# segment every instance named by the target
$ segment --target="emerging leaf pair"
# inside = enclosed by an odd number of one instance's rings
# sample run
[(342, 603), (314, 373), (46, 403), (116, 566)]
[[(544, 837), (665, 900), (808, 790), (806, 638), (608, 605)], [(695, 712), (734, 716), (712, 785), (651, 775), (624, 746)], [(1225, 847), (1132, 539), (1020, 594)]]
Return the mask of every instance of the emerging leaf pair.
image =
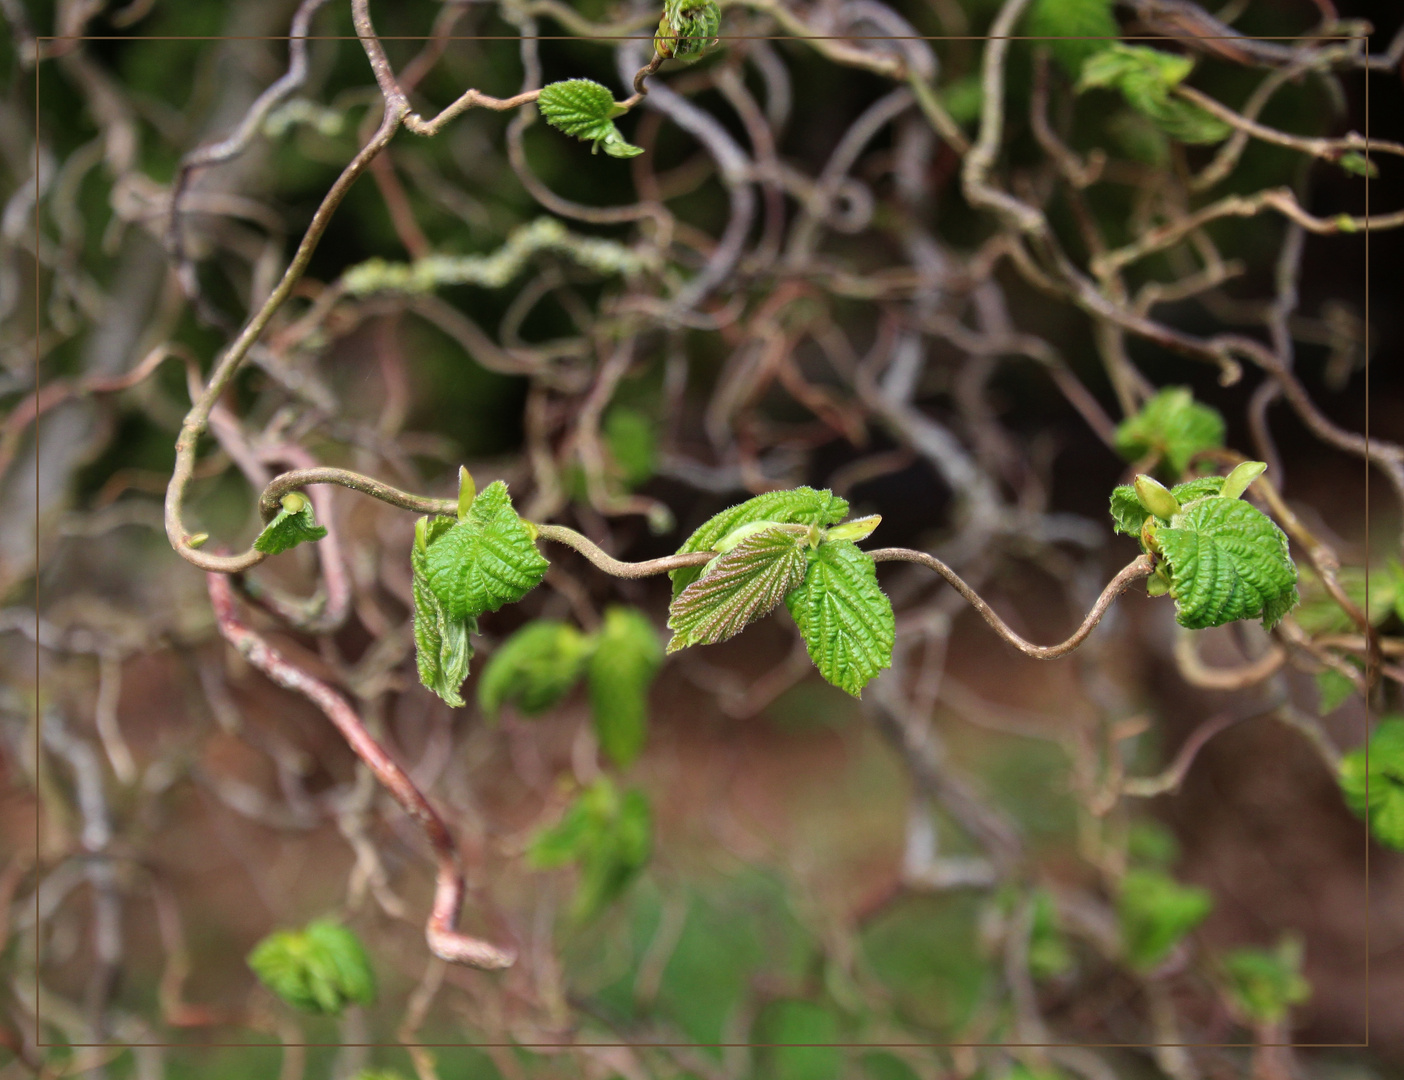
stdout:
[(1119, 486), (1112, 492), (1110, 509), (1118, 532), (1139, 537), (1143, 550), (1157, 557), (1156, 570), (1147, 587), (1152, 596), (1168, 593), (1176, 600), (1176, 620), (1189, 629), (1202, 629), (1241, 619), (1260, 618), (1268, 630), (1298, 603), (1296, 565), (1291, 561), (1287, 537), (1264, 513), (1238, 497), (1267, 469), (1263, 462), (1244, 462), (1225, 477), (1203, 477), (1167, 489), (1145, 473), (1137, 477), (1134, 485)]
[(667, 651), (725, 640), (784, 601), (806, 642), (811, 659), (826, 680), (856, 697), (871, 678), (890, 665), (896, 629), (890, 602), (877, 585), (875, 563), (852, 542), (866, 536), (879, 524), (876, 516), (839, 524), (848, 512), (847, 502), (829, 492), (804, 487), (760, 495), (709, 519), (684, 543), (679, 552), (716, 551), (718, 555), (704, 566), (672, 571), (674, 593), (668, 624), (675, 632)]
[(530, 716), (545, 711), (570, 692), (583, 675), (587, 680), (594, 727), (601, 748), (621, 769), (629, 766), (638, 757), (647, 736), (647, 692), (663, 660), (663, 651), (654, 628), (642, 614), (630, 608), (613, 607), (606, 610), (602, 627), (588, 636), (566, 623), (550, 620), (535, 620), (506, 640), (490, 658), (478, 685), (478, 701), (485, 714), (495, 716), (508, 701)]
[(417, 520), (411, 557), (416, 657), (421, 682), (453, 707), (464, 704), (459, 689), (467, 676), (472, 652), (469, 635), (476, 632), (478, 617), (522, 598), (543, 579), (549, 564), (535, 547), (535, 530), (515, 513), (505, 484), (498, 480), (477, 495), (470, 476), (462, 470), (458, 517), (427, 517)]
[(249, 955), (248, 963), (262, 983), (293, 1007), (314, 1014), (338, 1016), (349, 1004), (369, 1004), (375, 999), (375, 978), (363, 945), (355, 933), (337, 922), (323, 919), (314, 921), (301, 931), (287, 930), (275, 932), (262, 940)]

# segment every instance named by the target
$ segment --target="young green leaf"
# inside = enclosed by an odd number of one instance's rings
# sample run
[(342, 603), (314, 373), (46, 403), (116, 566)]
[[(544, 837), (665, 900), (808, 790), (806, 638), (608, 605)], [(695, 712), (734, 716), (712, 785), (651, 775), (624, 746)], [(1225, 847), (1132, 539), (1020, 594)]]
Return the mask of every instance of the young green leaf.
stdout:
[(1341, 168), (1348, 172), (1369, 178), (1376, 178), (1379, 174), (1378, 167), (1364, 155), (1355, 151), (1351, 151), (1342, 155), (1336, 162)]
[(574, 862), (580, 869), (580, 878), (572, 905), (572, 917), (578, 924), (589, 921), (622, 892), (647, 863), (651, 853), (652, 820), (646, 797), (636, 789), (620, 794), (606, 776), (602, 776), (579, 794), (559, 823), (538, 833), (527, 850), (527, 862), (536, 869), (546, 869)]
[(1055, 59), (1071, 77), (1077, 78), (1087, 60), (1116, 42), (1120, 29), (1112, 13), (1113, 0), (1035, 0), (1027, 15), (1026, 31), (1031, 37), (1053, 39), (1047, 43)]
[(1181, 507), (1178, 501), (1170, 491), (1147, 474), (1140, 474), (1135, 479), (1133, 487), (1140, 503), (1147, 511), (1162, 519), (1170, 519), (1180, 512)]
[(626, 768), (637, 759), (646, 739), (648, 690), (663, 660), (663, 649), (655, 627), (635, 609), (615, 606), (606, 610), (588, 666), (588, 686), (594, 726), (601, 749), (621, 768)]
[(614, 466), (626, 486), (634, 487), (650, 479), (656, 471), (657, 441), (653, 423), (646, 415), (634, 409), (618, 406), (608, 411), (603, 424), (604, 439)]
[(1283, 940), (1275, 950), (1241, 948), (1228, 953), (1221, 961), (1224, 979), (1230, 1000), (1239, 1014), (1250, 1022), (1276, 1024), (1285, 1020), (1291, 1008), (1308, 1000), (1311, 994), (1311, 985), (1301, 974), (1302, 948), (1300, 940), (1290, 937)]
[(427, 546), (454, 526), (456, 520), (450, 517), (420, 518), (416, 525), (416, 540), (411, 552), (413, 611), (413, 635), (415, 640), (417, 669), (421, 683), (452, 707), (463, 706), (460, 688), (468, 673), (473, 652), (469, 638), (477, 629), (476, 617), (452, 619), (430, 587), (427, 568)]
[(1387, 716), (1382, 718), (1369, 742), (1368, 755), (1363, 747), (1344, 755), (1339, 766), (1339, 779), (1346, 802), (1357, 815), (1367, 818), (1371, 833), (1380, 843), (1397, 850), (1404, 850), (1404, 716)]
[(514, 511), (505, 483), (497, 480), (477, 495), (464, 518), (428, 544), (426, 566), (429, 585), (450, 619), (469, 619), (496, 610), (507, 603), (517, 601), (541, 581), (550, 565), (535, 546), (533, 533)]
[(1162, 390), (1146, 402), (1140, 412), (1124, 420), (1115, 432), (1116, 450), (1128, 461), (1140, 461), (1154, 453), (1174, 476), (1181, 474), (1195, 454), (1205, 450), (1222, 447), (1225, 433), (1224, 421), (1218, 412), (1194, 401), (1190, 389), (1183, 387), (1171, 387)]
[(1073, 968), (1073, 956), (1061, 927), (1052, 895), (1046, 889), (1039, 889), (1034, 893), (1027, 957), (1030, 974), (1036, 979), (1049, 979), (1066, 973)]
[(1318, 714), (1322, 716), (1328, 715), (1340, 707), (1355, 692), (1355, 686), (1351, 679), (1344, 674), (1332, 668), (1325, 668), (1315, 676), (1319, 695)]
[[(745, 525), (758, 522), (812, 525), (822, 527), (839, 523), (848, 513), (848, 502), (826, 490), (799, 487), (794, 489), (768, 492), (718, 513), (697, 529), (678, 550), (679, 554), (713, 550), (735, 530)], [(670, 572), (674, 598), (702, 575), (703, 567), (688, 567)]]
[(878, 586), (874, 561), (850, 541), (830, 540), (809, 553), (810, 565), (802, 584), (786, 596), (786, 604), (805, 641), (810, 656), (823, 678), (854, 696), (860, 696), (862, 688), (883, 669), (890, 667), (895, 640), (895, 621), (890, 601)]
[(1190, 58), (1141, 46), (1115, 44), (1091, 56), (1084, 62), (1077, 86), (1078, 93), (1094, 87), (1117, 88), (1129, 104), (1152, 120), (1169, 135), (1187, 143), (1214, 143), (1227, 138), (1231, 130), (1227, 124), (1195, 105), (1171, 96), (1172, 89), (1185, 79), (1193, 67)]
[(718, 643), (734, 635), (752, 621), (767, 614), (804, 579), (808, 563), (807, 527), (802, 525), (772, 525), (751, 534), (704, 566), (702, 576), (682, 590), (672, 602), (667, 626), (675, 632), (666, 650), (671, 653), (690, 645)]
[(1247, 502), (1210, 496), (1190, 504), (1172, 520), (1171, 527), (1157, 529), (1154, 538), (1168, 564), (1172, 596), (1176, 601), (1176, 619), (1183, 627), (1201, 629), (1237, 620), (1261, 617), (1265, 628), (1271, 628), (1297, 603), (1296, 568), (1290, 557), (1287, 536), (1265, 515)]
[(368, 1004), (375, 999), (375, 978), (365, 951), (356, 933), (338, 923), (328, 920), (316, 920), (301, 931), (278, 931), (263, 939), (250, 954), (247, 961), (260, 980), (279, 997), (296, 1008), (314, 1014), (339, 1015), (348, 1004)]
[(659, 56), (680, 60), (694, 60), (717, 44), (721, 15), (718, 0), (665, 0), (664, 11), (655, 36), (655, 47)]
[(1207, 917), (1213, 906), (1210, 894), (1200, 887), (1182, 885), (1163, 872), (1147, 869), (1132, 869), (1122, 879), (1117, 905), (1124, 953), (1131, 966), (1141, 971), (1152, 970), (1167, 957), (1176, 944)]
[(581, 677), (593, 647), (591, 640), (569, 624), (552, 620), (537, 620), (528, 624), (504, 641), (489, 659), (478, 684), (478, 703), (484, 713), (494, 717), (505, 703), (514, 703), (524, 714), (535, 715), (545, 711), (566, 695)]
[(280, 511), (264, 528), (254, 542), (255, 550), (270, 555), (279, 554), (301, 543), (318, 541), (327, 535), (327, 528), (317, 525), (311, 501), (300, 493), (292, 492), (282, 497)]
[(627, 110), (616, 103), (611, 92), (603, 85), (587, 79), (573, 79), (549, 84), (542, 88), (537, 104), (548, 123), (567, 134), (592, 143), (592, 153), (602, 148), (611, 156), (622, 158), (633, 157), (643, 152), (641, 148), (628, 144), (612, 121)]

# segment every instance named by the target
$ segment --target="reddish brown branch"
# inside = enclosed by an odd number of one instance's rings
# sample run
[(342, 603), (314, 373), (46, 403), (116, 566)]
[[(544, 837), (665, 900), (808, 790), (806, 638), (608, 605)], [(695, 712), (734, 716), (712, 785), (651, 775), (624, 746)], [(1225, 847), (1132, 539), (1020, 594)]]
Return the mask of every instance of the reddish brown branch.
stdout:
[(403, 769), (367, 731), (348, 702), (333, 689), (290, 662), (238, 618), (234, 594), (229, 577), (216, 571), (207, 574), (208, 590), (221, 634), (248, 662), (280, 686), (303, 695), (325, 713), (358, 756), (422, 830), (432, 846), (438, 866), (434, 900), (426, 928), (426, 939), (432, 951), (444, 960), (490, 970), (504, 969), (516, 962), (515, 948), (498, 946), (453, 929), (465, 888), (455, 846), (449, 827)]

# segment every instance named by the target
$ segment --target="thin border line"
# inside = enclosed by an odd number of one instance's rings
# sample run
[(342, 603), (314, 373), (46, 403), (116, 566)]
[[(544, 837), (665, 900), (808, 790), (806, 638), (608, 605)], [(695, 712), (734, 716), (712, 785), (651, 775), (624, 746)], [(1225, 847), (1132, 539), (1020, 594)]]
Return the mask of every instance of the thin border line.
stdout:
[[(383, 1048), (561, 1048), (780, 1048), (811, 1047), (863, 1049), (892, 1048), (1077, 1048), (1100, 1049), (1289, 1047), (1311, 1049), (1370, 1048), (1370, 834), (1368, 817), (1364, 820), (1365, 856), (1365, 1041), (1344, 1043), (1184, 1042), (1031, 1042), (1009, 1043), (961, 1042), (771, 1043), (691, 1042), (679, 1043), (646, 1041), (589, 1043), (459, 1042), (267, 1042), (77, 1042), (47, 1043), (42, 1040), (41, 996), (35, 995), (35, 1048), (116, 1048), (160, 1047), (169, 1049), (327, 1047)], [(1183, 38), (1168, 35), (1102, 36), (960, 35), (791, 35), (722, 35), (721, 41), (992, 41), (1163, 41), (1181, 43)], [(292, 41), (293, 35), (32, 35), (37, 43), (101, 41)], [(1370, 544), (1369, 521), (1369, 176), (1365, 177), (1365, 365), (1365, 488), (1367, 616)], [(653, 35), (447, 35), (442, 41), (653, 41)], [(39, 388), (42, 303), (40, 247), (40, 195), (36, 170), (35, 227), (35, 388)], [(35, 637), (35, 761), (37, 778), (42, 762), (41, 645)], [(36, 928), (40, 915), (42, 799), (36, 801), (35, 894)], [(1258, 41), (1322, 42), (1362, 41), (1368, 51), (1368, 38), (1357, 35), (1305, 37), (1264, 35), (1251, 38)], [(40, 66), (58, 56), (43, 56), (36, 50), (34, 60), (35, 84), (35, 149), (40, 145)], [(38, 425), (35, 430), (35, 551), (40, 547), (40, 486)], [(376, 35), (382, 41), (440, 41), (438, 35)], [(300, 35), (302, 41), (359, 41), (354, 35)], [(1365, 139), (1369, 140), (1369, 68), (1361, 68), (1365, 81)], [(1198, 40), (1242, 40), (1241, 35), (1195, 35)], [(1365, 721), (1368, 736), (1371, 706), (1366, 698)], [(39, 585), (36, 573), (35, 596), (36, 616), (39, 608)], [(1368, 737), (1365, 744), (1367, 795), (1368, 799)], [(36, 955), (36, 986), (40, 966)]]

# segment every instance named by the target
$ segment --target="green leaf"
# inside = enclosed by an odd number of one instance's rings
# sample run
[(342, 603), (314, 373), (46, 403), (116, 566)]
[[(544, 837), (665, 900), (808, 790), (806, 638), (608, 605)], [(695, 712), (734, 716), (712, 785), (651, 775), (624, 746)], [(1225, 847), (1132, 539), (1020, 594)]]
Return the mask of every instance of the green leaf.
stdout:
[(1110, 513), (1113, 518), (1115, 532), (1139, 537), (1145, 519), (1151, 515), (1141, 504), (1132, 485), (1120, 485), (1113, 490), (1110, 500)]
[(542, 88), (537, 104), (548, 123), (567, 134), (593, 143), (592, 153), (602, 148), (611, 156), (625, 158), (640, 155), (643, 150), (626, 142), (612, 120), (626, 111), (616, 103), (611, 92), (603, 85), (588, 79), (573, 79), (549, 84)]
[[(1336, 579), (1349, 600), (1368, 613), (1370, 624), (1380, 626), (1394, 614), (1404, 622), (1404, 575), (1397, 560), (1383, 566), (1371, 568), (1367, 577), (1365, 567), (1347, 566), (1336, 570)], [(1302, 603), (1295, 616), (1302, 628), (1312, 636), (1328, 633), (1346, 633), (1357, 629), (1354, 620), (1337, 602), (1310, 566), (1302, 581)]]
[(655, 38), (655, 49), (661, 57), (693, 61), (718, 43), (721, 12), (717, 0), (665, 0), (664, 10)]
[(1073, 956), (1059, 922), (1055, 903), (1052, 896), (1047, 890), (1039, 889), (1034, 894), (1027, 960), (1030, 973), (1035, 979), (1049, 979), (1066, 973), (1073, 968)]
[[(806, 486), (793, 489), (769, 492), (727, 509), (714, 516), (697, 529), (678, 550), (678, 554), (718, 549), (717, 545), (736, 529), (745, 525), (764, 521), (779, 524), (801, 524), (821, 527), (839, 523), (848, 514), (848, 502), (826, 490), (816, 490)], [(701, 576), (703, 567), (688, 567), (670, 572), (675, 599), (685, 587)]]
[(517, 601), (541, 581), (550, 565), (535, 546), (533, 533), (514, 511), (505, 483), (497, 480), (475, 497), (464, 520), (457, 523), (427, 545), (427, 581), (449, 618), (468, 619), (496, 610), (507, 603)]
[(1346, 802), (1358, 816), (1367, 817), (1371, 833), (1382, 845), (1404, 851), (1404, 716), (1387, 716), (1382, 718), (1369, 742), (1368, 752), (1362, 747), (1343, 756), (1339, 768), (1339, 779)]
[(681, 591), (672, 602), (667, 626), (675, 632), (667, 647), (669, 654), (690, 645), (716, 643), (732, 637), (750, 622), (769, 613), (793, 589), (803, 581), (808, 566), (806, 525), (773, 525), (749, 535), (706, 565), (700, 578)]
[(828, 1009), (808, 1001), (790, 999), (769, 1002), (757, 1019), (754, 1032), (759, 1068), (755, 1075), (772, 1080), (836, 1080), (843, 1075), (844, 1057), (838, 1046), (830, 1045), (840, 1042), (837, 1017)]
[(1141, 972), (1153, 969), (1167, 957), (1176, 944), (1207, 917), (1213, 906), (1210, 894), (1202, 888), (1182, 885), (1163, 872), (1147, 869), (1132, 869), (1123, 878), (1117, 903), (1124, 952), (1129, 963)]
[(1379, 174), (1379, 169), (1365, 155), (1355, 151), (1351, 151), (1342, 155), (1336, 162), (1341, 168), (1348, 172), (1369, 178), (1376, 178)]
[(1179, 845), (1173, 833), (1158, 821), (1143, 819), (1132, 823), (1127, 832), (1127, 858), (1131, 863), (1164, 868), (1171, 866), (1179, 857)]
[(606, 610), (588, 666), (588, 686), (594, 726), (601, 749), (621, 768), (627, 768), (639, 755), (646, 739), (648, 690), (663, 661), (663, 649), (655, 628), (641, 613), (631, 608), (612, 607)]
[(1121, 31), (1112, 13), (1113, 0), (1036, 0), (1029, 12), (1025, 28), (1031, 37), (1059, 39), (1048, 42), (1053, 57), (1071, 77), (1077, 78), (1087, 60), (1114, 44)]
[(1171, 493), (1183, 508), (1199, 500), (1219, 494), (1225, 482), (1226, 477), (1214, 476), (1205, 476), (1175, 485), (1171, 488)]
[(1183, 387), (1171, 387), (1162, 390), (1146, 402), (1140, 412), (1124, 420), (1115, 431), (1116, 450), (1128, 461), (1138, 462), (1153, 454), (1164, 463), (1171, 474), (1177, 476), (1184, 472), (1195, 453), (1224, 446), (1225, 422), (1216, 410), (1194, 402), (1190, 389)]
[(426, 546), (454, 527), (455, 519), (450, 517), (420, 518), (416, 526), (416, 540), (411, 552), (413, 612), (413, 635), (415, 640), (417, 669), (421, 683), (452, 707), (463, 706), (460, 688), (468, 673), (473, 651), (468, 637), (477, 630), (476, 618), (451, 618), (429, 585)]
[(651, 853), (652, 816), (645, 795), (632, 789), (621, 796), (607, 777), (602, 776), (578, 795), (559, 823), (538, 833), (527, 850), (527, 862), (536, 869), (546, 869), (572, 863), (579, 867), (580, 879), (572, 905), (572, 917), (578, 924), (590, 920), (623, 891), (647, 863)]
[(1261, 617), (1264, 627), (1270, 629), (1297, 603), (1296, 568), (1291, 559), (1287, 537), (1265, 514), (1241, 500), (1210, 497), (1189, 504), (1171, 521), (1171, 527), (1157, 529), (1155, 539), (1168, 564), (1171, 596), (1176, 599), (1176, 620), (1190, 629), (1203, 629), (1236, 620)]
[(1354, 693), (1355, 688), (1351, 679), (1344, 674), (1332, 668), (1325, 668), (1315, 676), (1319, 694), (1318, 713), (1323, 717), (1335, 711)]
[(1077, 86), (1078, 93), (1096, 87), (1117, 89), (1131, 106), (1148, 117), (1170, 136), (1189, 143), (1214, 143), (1227, 138), (1231, 130), (1229, 126), (1201, 108), (1171, 95), (1172, 89), (1187, 77), (1192, 67), (1190, 58), (1141, 46), (1116, 44), (1091, 56), (1084, 62)]
[(278, 931), (263, 939), (250, 954), (247, 961), (261, 982), (290, 1005), (305, 1012), (338, 1016), (348, 1004), (370, 1004), (375, 998), (375, 978), (363, 946), (354, 932), (334, 921), (317, 919), (301, 931)]
[(890, 666), (895, 639), (895, 621), (890, 601), (877, 585), (874, 560), (847, 540), (830, 540), (810, 553), (810, 567), (802, 584), (786, 597), (786, 604), (807, 644), (809, 654), (824, 679), (856, 697), (872, 677)]
[(1249, 1021), (1276, 1024), (1285, 1020), (1291, 1008), (1308, 1000), (1311, 995), (1311, 984), (1301, 975), (1302, 947), (1299, 939), (1287, 938), (1274, 950), (1243, 948), (1228, 953), (1221, 962), (1229, 997), (1238, 1012)]
[(535, 715), (545, 711), (566, 695), (581, 677), (593, 646), (592, 642), (574, 627), (562, 622), (542, 619), (529, 623), (504, 641), (488, 660), (478, 685), (478, 703), (483, 712), (494, 717), (505, 703), (514, 703), (524, 714)]
[(640, 411), (618, 405), (606, 415), (603, 426), (604, 439), (615, 468), (626, 485), (636, 487), (649, 479), (655, 474), (657, 457), (656, 435), (652, 421)]
[(311, 500), (296, 492), (283, 496), (282, 507), (277, 514), (264, 528), (253, 543), (255, 550), (270, 555), (279, 554), (301, 543), (318, 541), (327, 535), (327, 528), (317, 525)]

